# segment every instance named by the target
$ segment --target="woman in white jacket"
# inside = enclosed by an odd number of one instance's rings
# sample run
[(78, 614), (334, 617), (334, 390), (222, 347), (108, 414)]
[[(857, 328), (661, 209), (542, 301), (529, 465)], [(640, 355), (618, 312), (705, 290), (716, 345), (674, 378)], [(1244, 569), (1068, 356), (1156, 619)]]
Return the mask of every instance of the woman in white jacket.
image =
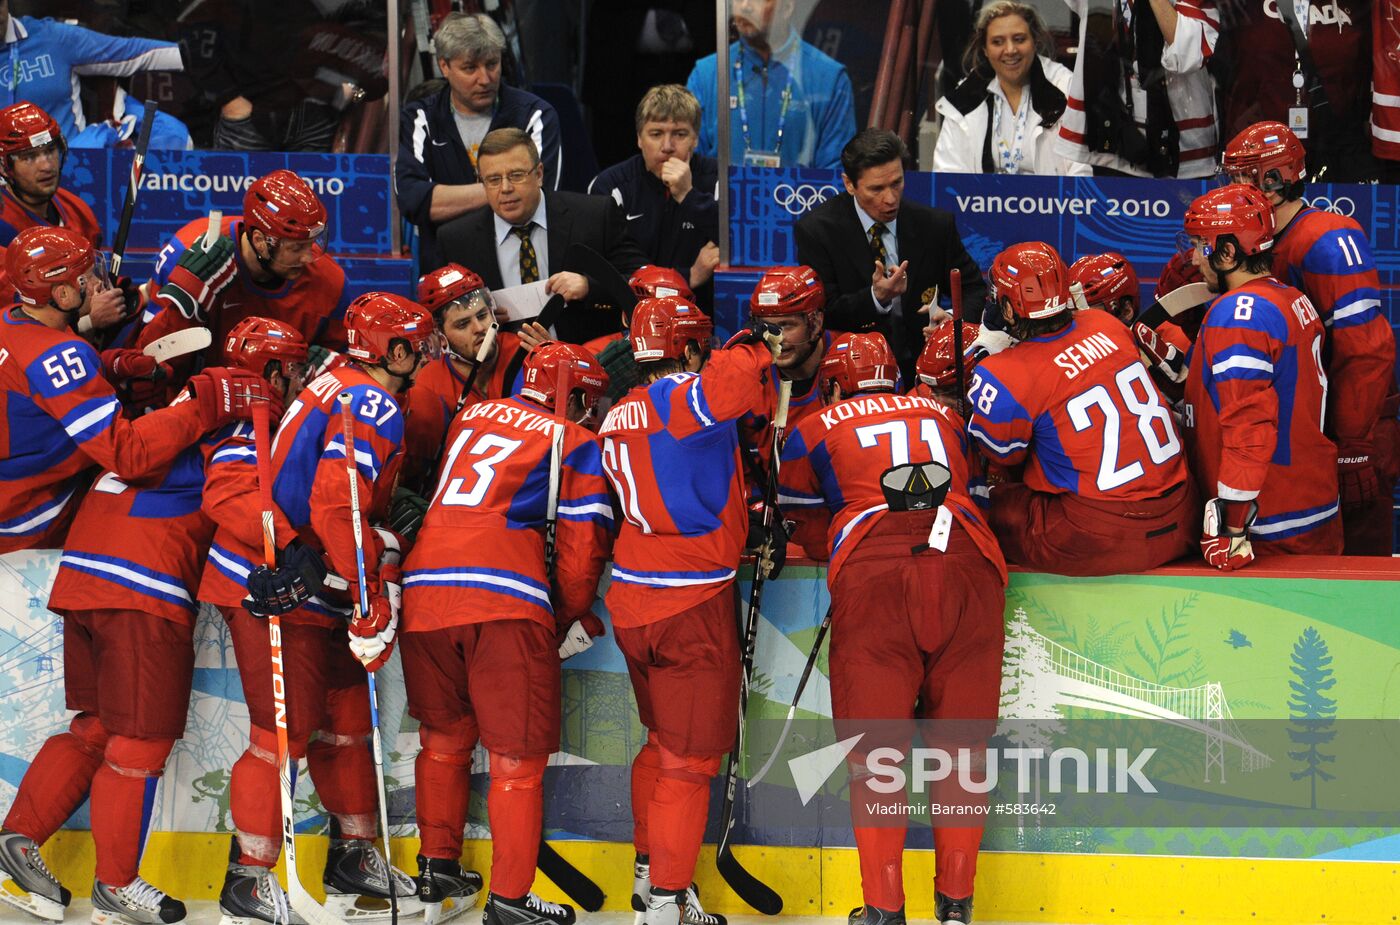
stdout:
[(995, 0), (981, 9), (963, 63), (969, 75), (935, 105), (943, 120), (934, 155), (934, 171), (941, 172), (1064, 175), (1091, 175), (1091, 168), (1055, 153), (1055, 139), (1073, 74), (1046, 55), (1053, 48), (1050, 36), (1035, 8), (1015, 0)]

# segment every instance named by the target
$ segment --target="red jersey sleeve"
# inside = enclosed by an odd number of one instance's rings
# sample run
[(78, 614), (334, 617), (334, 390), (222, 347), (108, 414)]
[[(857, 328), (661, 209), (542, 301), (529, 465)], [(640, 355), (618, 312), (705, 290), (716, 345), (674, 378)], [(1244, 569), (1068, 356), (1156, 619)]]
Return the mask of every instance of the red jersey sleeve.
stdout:
[(355, 581), (357, 569), (350, 501), (350, 486), (346, 463), (347, 447), (353, 448), (358, 492), (367, 584), (373, 594), (379, 592), (378, 564), (381, 547), (379, 538), (370, 527), (368, 515), (375, 496), (376, 485), (398, 453), (403, 440), (403, 416), (393, 398), (386, 392), (374, 386), (356, 384), (347, 388), (353, 397), (353, 429), (347, 440), (338, 402), (333, 406), (336, 412), (328, 416), (323, 448), (315, 472), (310, 497), (310, 526), (323, 543), (328, 560), (336, 573)]
[(679, 385), (669, 391), (666, 400), (669, 412), (666, 429), (678, 440), (731, 421), (736, 421), (754, 409), (762, 399), (760, 389), (763, 375), (771, 365), (771, 353), (766, 346), (747, 344), (713, 352), (698, 376), (679, 375), (673, 378)]
[(602, 468), (601, 445), (597, 437), (578, 425), (568, 424), (566, 433), (556, 528), (555, 615), (558, 625), (564, 626), (591, 609), (605, 563), (610, 554), (616, 525), (612, 501)]

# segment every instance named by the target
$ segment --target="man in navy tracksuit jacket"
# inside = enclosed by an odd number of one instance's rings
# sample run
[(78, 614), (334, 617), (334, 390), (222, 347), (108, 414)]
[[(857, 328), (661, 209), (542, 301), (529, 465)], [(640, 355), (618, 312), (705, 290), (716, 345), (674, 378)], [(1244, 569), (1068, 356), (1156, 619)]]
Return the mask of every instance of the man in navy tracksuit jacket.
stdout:
[(448, 220), (487, 204), (475, 167), (475, 148), (487, 132), (504, 127), (520, 128), (530, 135), (540, 153), (544, 171), (544, 190), (557, 191), (562, 163), (559, 121), (555, 108), (534, 94), (500, 83), (500, 62), (505, 40), (496, 23), (483, 14), (452, 13), (443, 20), (433, 38), (434, 52), (448, 85), (436, 93), (404, 105), (401, 117), (399, 155), (396, 166), (395, 190), (401, 212), (419, 228), (420, 275), (437, 267), (436, 228)]

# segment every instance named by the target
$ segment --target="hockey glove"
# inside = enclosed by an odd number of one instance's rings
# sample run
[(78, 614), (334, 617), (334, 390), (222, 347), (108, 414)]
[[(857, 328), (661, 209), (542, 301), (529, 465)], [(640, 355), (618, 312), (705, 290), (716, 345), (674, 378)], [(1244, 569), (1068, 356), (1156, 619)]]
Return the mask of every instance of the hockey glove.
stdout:
[(272, 420), (278, 420), (283, 412), (281, 399), (273, 393), (264, 379), (253, 372), (234, 368), (211, 367), (192, 377), (187, 387), (198, 406), (205, 432), (217, 429), (232, 421), (250, 419), (253, 404), (258, 401), (269, 401)]
[(605, 635), (605, 628), (597, 616), (589, 612), (573, 621), (560, 638), (558, 651), (561, 662), (592, 647), (595, 638)]
[(130, 277), (123, 276), (114, 281), (114, 286), (122, 291), (125, 306), (124, 310), (125, 316), (129, 318), (135, 315), (146, 306), (145, 290)]
[(253, 616), (262, 617), (285, 614), (299, 607), (320, 590), (327, 574), (327, 569), (321, 555), (295, 538), (277, 553), (275, 570), (261, 564), (250, 572), (246, 585), (250, 596), (244, 606)]
[(1185, 354), (1164, 339), (1158, 336), (1157, 332), (1142, 322), (1136, 322), (1132, 328), (1134, 339), (1149, 369), (1165, 378), (1168, 382), (1178, 385), (1185, 383), (1188, 372)]
[(760, 522), (758, 529), (755, 570), (765, 579), (776, 579), (781, 572), (786, 560), (789, 537), (787, 525), (780, 516), (774, 518), (770, 528), (765, 529)]
[(1245, 567), (1255, 559), (1248, 532), (1258, 513), (1258, 504), (1253, 501), (1231, 501), (1215, 497), (1206, 503), (1201, 546), (1204, 558), (1211, 565), (1222, 570), (1233, 570)]
[(1338, 476), (1341, 506), (1344, 510), (1368, 506), (1381, 495), (1379, 477), (1373, 462), (1371, 445), (1367, 442), (1352, 441), (1338, 447)]
[(1000, 353), (1017, 342), (1005, 331), (993, 329), (984, 325), (980, 328), (979, 333), (972, 343), (965, 348), (965, 356), (975, 364), (988, 356)]
[(429, 507), (428, 500), (407, 488), (399, 487), (394, 490), (390, 506), (389, 525), (395, 532), (411, 542), (416, 536), (422, 524)]
[(399, 567), (404, 555), (404, 551), (408, 545), (407, 541), (392, 529), (383, 527), (372, 527), (373, 530), (380, 540), (382, 547), (378, 563), (381, 568), (388, 566)]
[(155, 358), (145, 355), (139, 350), (124, 348), (114, 348), (102, 352), (101, 357), (104, 376), (115, 386), (126, 380), (137, 378), (154, 378), (162, 365)]
[(597, 358), (609, 376), (608, 398), (615, 402), (625, 396), (630, 389), (641, 381), (640, 370), (633, 354), (630, 341), (625, 337), (608, 344), (597, 354)]
[(369, 672), (375, 672), (386, 663), (390, 656), (395, 642), (402, 596), (399, 570), (392, 566), (386, 566), (380, 571), (381, 594), (370, 599), (369, 613), (361, 613), (349, 623), (349, 645), (352, 653)]
[(771, 323), (751, 320), (750, 326), (739, 331), (726, 342), (723, 349), (728, 349), (735, 346), (750, 344), (762, 344), (767, 345), (775, 360), (782, 348), (782, 329)]
[(219, 294), (233, 281), (236, 271), (234, 242), (231, 237), (219, 237), (207, 250), (202, 236), (187, 246), (156, 297), (163, 309), (175, 309), (187, 320), (202, 324), (206, 323)]

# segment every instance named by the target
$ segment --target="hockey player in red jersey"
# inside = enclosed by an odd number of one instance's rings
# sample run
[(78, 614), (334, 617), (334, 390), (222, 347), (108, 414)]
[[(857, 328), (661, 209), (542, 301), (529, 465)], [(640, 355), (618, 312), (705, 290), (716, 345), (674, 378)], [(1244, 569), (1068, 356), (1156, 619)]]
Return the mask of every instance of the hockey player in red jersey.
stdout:
[[(894, 394), (898, 365), (884, 337), (877, 333), (843, 334), (832, 344), (822, 365), (831, 403), (802, 422), (785, 443), (781, 479), (785, 494), (816, 497), (830, 509), (828, 584), (832, 600), (830, 666), (832, 705), (839, 737), (853, 734), (861, 721), (923, 719), (995, 722), (1000, 693), (1006, 567), (997, 543), (969, 496), (966, 440), (960, 416), (926, 396)], [(861, 868), (864, 907), (851, 913), (850, 925), (900, 925), (905, 921), (902, 864), (905, 828), (861, 807), (889, 803), (890, 797), (865, 787), (867, 745), (851, 755), (851, 809)], [(975, 871), (982, 826), (934, 828), (936, 918), (944, 922), (970, 922)], [(906, 485), (915, 471), (947, 492), (916, 500), (881, 487), (897, 474)]]
[[(257, 614), (286, 613), (282, 620), (287, 732), (293, 758), (306, 757), (317, 792), (329, 815), (332, 840), (323, 882), (332, 908), (360, 919), (377, 911), (387, 917), (388, 872), (373, 842), (376, 830), (376, 782), (366, 739), (371, 732), (365, 669), (375, 670), (388, 658), (398, 624), (398, 549), (396, 537), (363, 524), (370, 609), (349, 626), (355, 658), (345, 644), (348, 601), (357, 599), (356, 563), (345, 461), (347, 446), (338, 397), (347, 391), (353, 398), (355, 433), (349, 437), (358, 467), (365, 522), (384, 511), (399, 462), (404, 424), (396, 396), (410, 383), (420, 364), (434, 358), (439, 342), (429, 313), (401, 296), (375, 292), (357, 297), (346, 314), (349, 363), (318, 376), (290, 405), (274, 441), (274, 529), (278, 547), (276, 569), (263, 567), (253, 447), (244, 446), (240, 466), (225, 467), (205, 488), (204, 507), (218, 524), (198, 597), (219, 607), (229, 625), (251, 723), (249, 747), (231, 770), (230, 803), (237, 839), (219, 902), (227, 920), (272, 920), (283, 897), (271, 870), (280, 852), (280, 814), (270, 646), (266, 623)], [(394, 872), (400, 914), (414, 912), (412, 879)], [(348, 592), (321, 591), (328, 567), (336, 576), (351, 576)], [(371, 908), (360, 903), (361, 896), (378, 898)]]
[(762, 378), (780, 349), (781, 334), (768, 326), (740, 332), (731, 348), (711, 353), (712, 323), (696, 306), (674, 297), (639, 301), (631, 319), (630, 336), (643, 380), (607, 413), (601, 429), (604, 469), (618, 496), (625, 521), (620, 527), (606, 601), (631, 677), (647, 739), (632, 766), (632, 802), (636, 859), (634, 893), (649, 925), (711, 920), (700, 912), (692, 884), (707, 817), (710, 779), (718, 772), (720, 758), (733, 744), (740, 678), (740, 656), (733, 586), (747, 530), (746, 498), (736, 421), (759, 402)]
[(1150, 569), (1183, 555), (1190, 547), (1199, 508), (1185, 466), (1182, 444), (1164, 398), (1140, 360), (1129, 330), (1105, 312), (1072, 312), (1067, 268), (1050, 245), (1036, 242), (1011, 246), (996, 258), (989, 277), (1008, 332), (1020, 342), (982, 361), (969, 386), (970, 432), (991, 462), (1005, 467), (1025, 463), (1024, 484), (1000, 483), (990, 491), (990, 523), (1009, 561), (1043, 571), (1072, 575), (1102, 575)]
[[(956, 410), (962, 398), (958, 388), (954, 349), (954, 327), (950, 318), (933, 327), (916, 362), (916, 374), (919, 381), (908, 393), (930, 398)], [(981, 331), (981, 325), (970, 322), (963, 322), (962, 341), (966, 348), (974, 343)], [(965, 359), (963, 375), (969, 378), (983, 355), (973, 352)]]
[[(432, 313), (445, 340), (443, 356), (420, 371), (406, 397), (405, 476), (416, 486), (419, 477), (429, 478), (434, 474), (421, 471), (440, 455), (449, 420), (458, 409), (479, 401), (505, 397), (515, 392), (518, 382), (508, 389), (504, 379), (510, 359), (523, 343), (528, 347), (548, 339), (548, 332), (536, 323), (526, 324), (522, 337), (502, 330), (478, 367), (476, 359), (491, 325), (495, 322), (495, 304), (483, 280), (475, 272), (452, 262), (421, 277), (417, 287), (418, 303)], [(468, 376), (474, 376), (469, 393), (465, 388)]]
[(1329, 385), (1326, 431), (1338, 446), (1337, 465), (1347, 555), (1392, 555), (1394, 487), (1400, 464), (1400, 427), (1395, 420), (1400, 403), (1395, 381), (1396, 344), (1393, 330), (1382, 307), (1379, 274), (1367, 240), (1356, 220), (1312, 207), (1303, 200), (1306, 154), (1302, 144), (1288, 128), (1274, 121), (1253, 124), (1230, 141), (1223, 158), (1223, 168), (1236, 182), (1247, 183), (1263, 191), (1274, 210), (1276, 230), (1271, 252), (1273, 277), (1305, 293), (1323, 321), (1326, 334), (1323, 354)]
[(1324, 325), (1306, 295), (1270, 276), (1274, 212), (1262, 190), (1235, 183), (1197, 198), (1188, 210), (1184, 227), (1194, 242), (1193, 260), (1213, 292), (1224, 293), (1212, 303), (1193, 347), (1186, 389), (1186, 433), (1191, 446), (1194, 471), (1203, 495), (1209, 495), (1201, 546), (1207, 562), (1223, 570), (1244, 567), (1259, 553), (1338, 554), (1342, 546), (1334, 445), (1322, 431), (1329, 381), (1323, 364)]
[(155, 293), (143, 316), (143, 325), (136, 346), (140, 347), (174, 331), (193, 326), (208, 326), (214, 335), (209, 357), (217, 356), (218, 347), (238, 320), (252, 315), (274, 318), (295, 327), (310, 344), (343, 351), (346, 343), (345, 314), (351, 296), (346, 292), (344, 272), (321, 247), (328, 212), (308, 183), (292, 171), (283, 168), (251, 182), (244, 197), (243, 216), (225, 216), (218, 237), (206, 247), (207, 217), (188, 222), (160, 251), (150, 289)]
[(0, 196), (0, 246), (7, 246), (21, 230), (31, 227), (62, 227), (74, 231), (95, 248), (101, 245), (101, 228), (91, 207), (78, 196), (60, 186), (62, 168), (67, 149), (59, 124), (43, 109), (29, 102), (17, 102), (0, 110), (0, 175), (5, 181)]
[[(597, 357), (611, 377), (608, 398), (603, 410), (628, 392), (639, 380), (639, 372), (625, 328), (629, 323), (628, 312), (624, 308), (622, 316), (624, 330), (589, 340), (584, 345), (585, 349)], [(628, 279), (628, 285), (637, 300), (649, 298), (679, 298), (694, 305), (695, 298), (687, 280), (673, 268), (648, 264), (638, 268)]]
[[(138, 866), (158, 782), (170, 751), (184, 730), (194, 666), (193, 632), (197, 609), (195, 591), (215, 525), (200, 509), (206, 470), (222, 464), (217, 448), (230, 437), (250, 435), (251, 425), (236, 421), (209, 432), (165, 466), (129, 483), (110, 471), (103, 474), (84, 498), (69, 534), (47, 607), (64, 617), (64, 675), (68, 708), (80, 711), (70, 730), (48, 740), (26, 772), (0, 842), (0, 868), (8, 869), (21, 840), (42, 843), (88, 794), (97, 865), (92, 895), (95, 921), (102, 925), (160, 925), (184, 920), (185, 906), (138, 876)], [(307, 347), (292, 328), (252, 317), (235, 329), (223, 358), (228, 366), (266, 377), (275, 411), (298, 390)]]
[(1070, 283), (1081, 285), (1087, 307), (1106, 311), (1130, 328), (1137, 315), (1140, 296), (1138, 278), (1131, 264), (1120, 254), (1113, 252), (1081, 257), (1070, 266)]
[(266, 393), (260, 378), (242, 371), (212, 368), (191, 380), (194, 399), (130, 422), (121, 415), (119, 402), (102, 373), (102, 363), (91, 346), (69, 330), (81, 307), (108, 284), (91, 244), (67, 228), (36, 227), (23, 230), (9, 246), (4, 263), (20, 301), (0, 314), (0, 415), (7, 423), (0, 437), (0, 551), (61, 546), (87, 471), (96, 463), (125, 479), (136, 479), (163, 468), (205, 432), (249, 414), (252, 400)]
[(793, 382), (788, 421), (789, 429), (822, 407), (821, 364), (831, 337), (824, 330), (825, 291), (821, 280), (809, 266), (773, 267), (765, 272), (751, 294), (748, 305), (750, 319), (777, 327), (783, 334), (782, 350), (774, 361), (772, 374), (764, 379), (764, 394), (754, 413), (743, 420), (741, 430), (747, 447), (755, 449), (762, 464), (766, 466), (772, 443), (762, 437), (776, 408), (780, 380)]
[(460, 868), (473, 751), (479, 738), (489, 752), (490, 786), (487, 803), (492, 835), (492, 880), (484, 915), (485, 925), (568, 925), (576, 919), (573, 907), (545, 902), (531, 892), (542, 828), (544, 772), (549, 754), (558, 749), (560, 729), (560, 658), (584, 650), (604, 628), (590, 610), (610, 546), (614, 521), (597, 438), (583, 425), (608, 386), (599, 362), (577, 345), (546, 341), (524, 359), (523, 388), (517, 396), (486, 399), (464, 408), (453, 420), (441, 476), (416, 544), (404, 565), (403, 660), (410, 714), (420, 721), (421, 748), (416, 763), (417, 819), (421, 838), (419, 892), (431, 920), (444, 920), (466, 911), (481, 888), (481, 877)]

